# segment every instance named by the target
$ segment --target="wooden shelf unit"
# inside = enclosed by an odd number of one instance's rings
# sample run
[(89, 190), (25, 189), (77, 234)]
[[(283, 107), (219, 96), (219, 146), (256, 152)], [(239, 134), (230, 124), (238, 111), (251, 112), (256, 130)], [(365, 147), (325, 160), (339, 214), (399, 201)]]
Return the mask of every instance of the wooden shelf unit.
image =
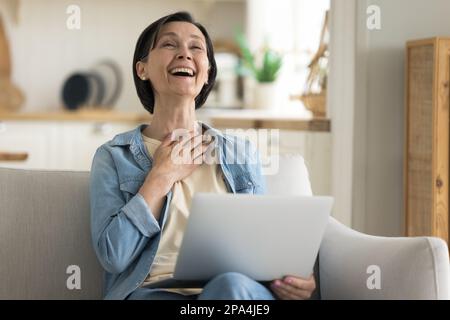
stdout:
[(436, 38), (427, 39), (407, 42), (406, 49), (405, 127), (404, 174), (404, 200), (406, 236), (434, 236), (444, 239), (448, 244), (449, 228), (449, 128), (449, 122), (450, 38)]

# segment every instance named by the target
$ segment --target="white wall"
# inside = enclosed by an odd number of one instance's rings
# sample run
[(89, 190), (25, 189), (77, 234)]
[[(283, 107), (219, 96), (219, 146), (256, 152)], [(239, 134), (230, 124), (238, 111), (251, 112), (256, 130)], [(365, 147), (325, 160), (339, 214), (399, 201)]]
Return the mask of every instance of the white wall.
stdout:
[(354, 170), (353, 153), (354, 122), (355, 52), (355, 24), (356, 0), (347, 0), (345, 1), (331, 1), (330, 12), (330, 53), (327, 98), (327, 114), (331, 120), (332, 146), (332, 175), (331, 190), (335, 200), (332, 214), (338, 221), (352, 228), (353, 209), (352, 204), (354, 186), (353, 181)]
[[(139, 111), (143, 110), (136, 95), (131, 70), (132, 58), (136, 41), (142, 30), (153, 21), (166, 14), (181, 10), (190, 11), (198, 21), (202, 22), (208, 29), (212, 37), (232, 36), (236, 25), (244, 26), (242, 22), (245, 16), (245, 5), (240, 1), (214, 3), (210, 1), (190, 0), (186, 1), (168, 0), (50, 0), (21, 0), (17, 11), (18, 20), (16, 24), (10, 11), (12, 0), (0, 0), (0, 9), (4, 13), (10, 44), (13, 63), (13, 81), (24, 91), (27, 100), (23, 110), (32, 111), (47, 109), (56, 109), (61, 107), (60, 92), (64, 80), (72, 71), (87, 69), (101, 58), (112, 58), (118, 62), (124, 75), (124, 84), (123, 91), (117, 103), (117, 110)], [(81, 30), (67, 30), (66, 25), (66, 8), (72, 4), (80, 5), (81, 11)]]
[[(443, 35), (450, 36), (450, 0), (377, 0), (357, 1), (355, 20), (357, 24), (356, 37), (355, 91), (354, 128), (353, 147), (353, 210), (352, 215), (353, 227), (371, 234), (392, 236), (403, 235), (404, 222), (403, 209), (403, 164), (404, 128), (404, 66), (405, 44), (407, 40)], [(366, 27), (366, 7), (371, 4), (378, 5), (381, 10), (381, 30), (368, 31)]]

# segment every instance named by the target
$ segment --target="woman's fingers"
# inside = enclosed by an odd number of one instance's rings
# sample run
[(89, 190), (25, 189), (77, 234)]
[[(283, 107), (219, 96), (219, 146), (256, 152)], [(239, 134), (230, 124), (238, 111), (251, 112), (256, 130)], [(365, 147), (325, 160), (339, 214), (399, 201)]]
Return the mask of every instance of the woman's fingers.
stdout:
[(191, 150), (185, 146), (189, 146), (189, 143), (191, 143), (191, 139), (193, 138), (192, 134), (184, 132), (182, 135), (178, 135), (178, 133), (175, 133), (173, 138), (175, 142), (173, 146), (171, 151), (170, 156), (172, 160), (175, 164), (179, 164), (186, 161), (187, 160), (182, 157), (187, 157), (188, 153)]
[(314, 291), (315, 287), (315, 280), (313, 274), (311, 274), (309, 278), (302, 278), (294, 276), (288, 276), (284, 277), (283, 282), (284, 283), (289, 284), (294, 287), (300, 289), (308, 291)]
[(309, 294), (305, 292), (304, 294), (294, 293), (288, 290), (287, 288), (278, 287), (276, 288), (272, 288), (272, 289), (279, 297), (283, 299), (296, 300), (306, 300), (310, 298), (310, 296)]
[(299, 289), (289, 285), (284, 285), (286, 286), (282, 286), (282, 289), (288, 292), (295, 297), (297, 298), (295, 299), (309, 299), (311, 296), (311, 291)]
[(173, 141), (172, 137), (173, 133), (172, 132), (168, 134), (164, 137), (164, 138), (161, 143), (162, 146), (166, 146), (170, 145)]
[(279, 290), (277, 289), (279, 288), (273, 288), (271, 289), (274, 295), (278, 298), (282, 300), (289, 300), (289, 299), (286, 294), (283, 294), (285, 293)]
[(193, 135), (185, 137), (179, 142), (175, 151), (175, 156), (179, 155), (179, 156), (183, 158), (183, 162), (188, 164), (193, 162), (197, 158), (203, 154), (206, 150), (205, 145), (208, 146), (211, 139), (206, 136), (201, 134), (196, 134), (198, 135)]
[(272, 289), (273, 291), (280, 299), (285, 300), (294, 300), (296, 299), (293, 295), (282, 288), (280, 287), (273, 287)]
[(191, 138), (190, 143), (186, 143), (186, 148), (189, 149), (190, 147), (190, 151), (194, 150), (196, 148), (204, 142), (204, 139), (202, 133)]
[(309, 289), (305, 290), (306, 289), (301, 289), (285, 282), (280, 280), (275, 280), (271, 285), (274, 290), (277, 290), (283, 292), (283, 293), (288, 295), (292, 298), (297, 299), (309, 299), (313, 290)]
[(193, 131), (186, 132), (185, 131), (180, 133), (175, 132), (172, 136), (170, 135), (165, 138), (162, 143), (163, 145), (170, 146), (171, 141), (175, 141), (173, 145), (170, 152), (170, 158), (173, 164), (178, 165), (184, 164), (188, 165), (193, 164), (200, 164), (203, 162), (202, 157), (214, 141), (210, 135), (197, 134)]
[(211, 142), (208, 143), (202, 142), (196, 146), (191, 152), (191, 157), (193, 161), (194, 164), (201, 164), (203, 161), (203, 156), (208, 149), (209, 146)]
[(180, 144), (182, 147), (191, 140), (191, 139), (199, 134), (193, 130), (189, 131), (182, 129), (178, 130), (176, 130), (172, 132), (173, 136), (173, 140)]

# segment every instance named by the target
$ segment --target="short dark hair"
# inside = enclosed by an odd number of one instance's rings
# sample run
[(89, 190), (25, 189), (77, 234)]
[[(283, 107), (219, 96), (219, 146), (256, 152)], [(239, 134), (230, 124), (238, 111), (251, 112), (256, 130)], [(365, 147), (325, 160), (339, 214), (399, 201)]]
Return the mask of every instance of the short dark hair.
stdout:
[(152, 85), (143, 80), (137, 75), (136, 66), (137, 62), (142, 61), (147, 58), (150, 50), (153, 49), (158, 34), (163, 25), (172, 22), (187, 22), (193, 24), (201, 31), (205, 38), (207, 49), (207, 55), (209, 62), (208, 83), (204, 85), (202, 89), (195, 99), (195, 108), (198, 109), (204, 104), (215, 83), (217, 71), (217, 67), (214, 55), (214, 51), (212, 42), (205, 28), (199, 23), (194, 20), (190, 13), (182, 11), (165, 16), (150, 24), (140, 35), (136, 44), (133, 61), (133, 76), (138, 96), (145, 109), (151, 113), (153, 113), (154, 107), (154, 94)]

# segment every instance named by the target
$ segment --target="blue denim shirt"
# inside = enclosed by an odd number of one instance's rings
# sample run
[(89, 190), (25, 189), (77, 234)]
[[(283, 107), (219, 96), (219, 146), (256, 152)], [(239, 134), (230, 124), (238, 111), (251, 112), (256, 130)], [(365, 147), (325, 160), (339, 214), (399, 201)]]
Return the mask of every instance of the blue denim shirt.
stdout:
[[(93, 159), (90, 178), (91, 234), (95, 252), (104, 270), (104, 299), (124, 299), (142, 284), (147, 276), (158, 248), (162, 229), (167, 218), (169, 205), (172, 197), (172, 190), (166, 195), (159, 221), (156, 220), (145, 200), (138, 192), (152, 166), (152, 160), (143, 142), (141, 134), (146, 125), (140, 125), (134, 130), (120, 134), (98, 148)], [(205, 129), (216, 136), (215, 144), (228, 192), (259, 194), (265, 193), (265, 183), (258, 154), (248, 141), (224, 134), (202, 123)]]

